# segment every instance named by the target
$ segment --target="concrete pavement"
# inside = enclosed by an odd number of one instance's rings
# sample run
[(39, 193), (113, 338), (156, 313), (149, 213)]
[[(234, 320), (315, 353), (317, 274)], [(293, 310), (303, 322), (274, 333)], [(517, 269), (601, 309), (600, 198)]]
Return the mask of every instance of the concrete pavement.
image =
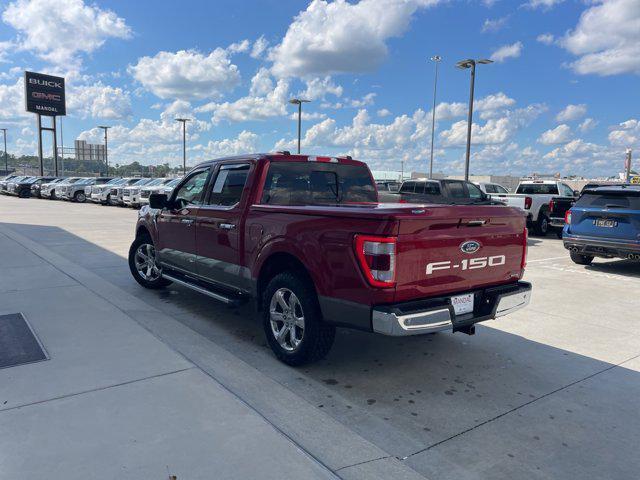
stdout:
[(205, 373), (143, 328), (118, 307), (80, 283), (66, 263), (42, 250), (30, 251), (28, 243), (0, 228), (0, 314), (23, 311), (52, 358), (47, 361), (1, 369), (0, 377), (0, 478), (33, 479), (51, 478), (80, 479), (146, 478), (165, 479), (170, 473), (180, 479), (245, 478), (336, 478), (331, 471), (300, 448), (254, 410)]

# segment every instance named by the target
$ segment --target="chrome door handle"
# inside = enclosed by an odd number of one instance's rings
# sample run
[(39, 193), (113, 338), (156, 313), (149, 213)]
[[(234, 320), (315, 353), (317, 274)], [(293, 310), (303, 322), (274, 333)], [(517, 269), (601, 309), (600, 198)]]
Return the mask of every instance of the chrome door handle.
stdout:
[(226, 230), (231, 230), (235, 228), (237, 226), (234, 224), (224, 223), (220, 223), (219, 226), (221, 229)]
[(194, 220), (192, 219), (181, 219), (181, 223), (185, 224), (189, 226), (191, 226), (194, 222)]

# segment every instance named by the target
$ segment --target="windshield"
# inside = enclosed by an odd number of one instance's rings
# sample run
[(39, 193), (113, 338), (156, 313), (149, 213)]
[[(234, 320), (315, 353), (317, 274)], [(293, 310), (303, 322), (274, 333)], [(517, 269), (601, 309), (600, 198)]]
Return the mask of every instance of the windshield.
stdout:
[(137, 182), (133, 183), (133, 186), (138, 186), (147, 185), (151, 180), (152, 179), (142, 178), (144, 179), (139, 179)]
[(124, 180), (120, 178), (115, 178), (104, 184), (108, 186), (117, 185), (123, 182)]
[(154, 186), (161, 185), (163, 184), (165, 180), (161, 178), (156, 178), (146, 184), (146, 186)]
[(261, 203), (276, 205), (331, 205), (349, 203), (360, 203), (377, 202), (377, 194), (376, 189), (367, 167), (363, 165), (353, 165), (329, 163), (307, 162), (275, 162), (270, 165), (263, 191)]
[(166, 184), (167, 187), (174, 187), (179, 183), (180, 179), (178, 178), (174, 179), (173, 179)]

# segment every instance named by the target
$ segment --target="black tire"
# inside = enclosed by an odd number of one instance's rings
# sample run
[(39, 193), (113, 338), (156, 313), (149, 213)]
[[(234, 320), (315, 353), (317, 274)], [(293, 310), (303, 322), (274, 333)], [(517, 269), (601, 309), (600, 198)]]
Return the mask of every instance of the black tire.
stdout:
[[(136, 237), (129, 250), (128, 260), (130, 271), (136, 281), (142, 286), (148, 289), (161, 289), (171, 284), (171, 282), (158, 275), (159, 276), (150, 279), (144, 277), (138, 269), (136, 254), (140, 248), (146, 245), (150, 246), (153, 250), (153, 255), (154, 263), (155, 265), (155, 247), (151, 238), (147, 234), (143, 234)], [(156, 267), (160, 273), (161, 271), (160, 267)]]
[(549, 230), (549, 219), (546, 213), (540, 212), (537, 220), (534, 224), (534, 230), (536, 235), (541, 236), (546, 236)]
[(22, 190), (18, 193), (18, 197), (21, 198), (26, 198), (30, 197), (30, 192), (24, 191), (26, 190)]
[[(268, 343), (278, 359), (291, 366), (298, 366), (320, 360), (331, 350), (335, 337), (335, 327), (324, 322), (313, 286), (303, 276), (290, 272), (283, 272), (273, 277), (268, 284), (263, 294), (262, 302), (263, 326)], [(272, 327), (271, 310), (272, 301), (279, 291), (289, 291), (294, 294), (301, 309), (299, 313), (303, 318), (303, 330), (292, 324), (295, 337), (299, 332), (301, 336), (298, 344), (290, 350), (283, 347), (277, 339)], [(295, 323), (296, 311), (298, 307), (294, 306), (292, 314), (294, 318), (291, 322)], [(291, 330), (283, 336), (291, 335)], [(282, 329), (284, 332), (284, 320)], [(288, 302), (291, 302), (291, 295)]]
[(556, 234), (559, 239), (562, 239), (563, 237), (563, 229), (556, 229)]
[(594, 257), (593, 256), (585, 255), (578, 253), (574, 252), (570, 252), (570, 256), (573, 262), (580, 265), (590, 265), (594, 259)]
[(73, 201), (79, 203), (84, 203), (86, 200), (86, 196), (84, 192), (80, 191), (78, 192), (76, 192), (73, 197)]

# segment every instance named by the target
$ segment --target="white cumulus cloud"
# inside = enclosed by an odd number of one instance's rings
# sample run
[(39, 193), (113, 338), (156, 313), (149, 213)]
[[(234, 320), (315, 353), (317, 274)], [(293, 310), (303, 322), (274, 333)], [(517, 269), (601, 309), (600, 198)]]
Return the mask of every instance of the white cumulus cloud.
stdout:
[(523, 47), (523, 43), (519, 41), (512, 44), (502, 46), (492, 53), (490, 59), (496, 62), (500, 63), (510, 58), (516, 58), (520, 57)]
[(164, 99), (182, 99), (189, 100), (211, 98), (218, 98), (224, 93), (235, 87), (240, 82), (240, 74), (236, 65), (230, 62), (228, 50), (216, 48), (207, 55), (194, 50), (182, 50), (175, 52), (162, 51), (151, 57), (146, 56), (139, 59), (137, 64), (129, 67), (130, 72), (136, 80), (157, 96)]
[(298, 14), (290, 25), (281, 43), (271, 50), (269, 57), (273, 62), (273, 71), (278, 77), (318, 75), (325, 75), (334, 73), (371, 71), (381, 64), (388, 54), (387, 40), (400, 35), (406, 30), (415, 12), (419, 9), (437, 4), (441, 0), (364, 0), (354, 3), (343, 0), (337, 0), (330, 2), (323, 0), (312, 0), (307, 9)]
[(580, 74), (595, 74), (604, 76), (628, 73), (640, 74), (640, 3), (636, 0), (608, 0), (604, 2), (597, 2), (589, 8), (583, 12), (576, 27), (567, 33), (560, 43), (567, 50), (579, 58), (570, 65), (574, 71)]
[(577, 104), (579, 105), (572, 104), (568, 104), (562, 111), (557, 114), (556, 119), (559, 122), (567, 122), (576, 120), (581, 118), (585, 116), (587, 112), (587, 108), (585, 104)]
[(17, 42), (20, 48), (32, 51), (45, 60), (66, 69), (72, 69), (80, 64), (79, 53), (92, 53), (99, 48), (110, 38), (128, 39), (131, 35), (131, 30), (124, 20), (112, 11), (102, 9), (94, 4), (88, 5), (81, 0), (18, 0), (8, 4), (2, 15), (3, 21), (19, 32)]
[(623, 147), (640, 147), (640, 120), (635, 119), (631, 119), (614, 126), (608, 137), (612, 145)]
[(76, 115), (82, 118), (93, 117), (91, 118), (120, 119), (127, 117), (132, 114), (131, 104), (131, 100), (128, 92), (118, 87), (113, 87), (99, 82), (91, 85), (72, 86), (68, 87), (67, 100), (67, 112), (71, 115)]
[(554, 145), (566, 143), (571, 140), (571, 130), (569, 126), (565, 124), (561, 124), (554, 128), (544, 131), (537, 141), (545, 145)]

